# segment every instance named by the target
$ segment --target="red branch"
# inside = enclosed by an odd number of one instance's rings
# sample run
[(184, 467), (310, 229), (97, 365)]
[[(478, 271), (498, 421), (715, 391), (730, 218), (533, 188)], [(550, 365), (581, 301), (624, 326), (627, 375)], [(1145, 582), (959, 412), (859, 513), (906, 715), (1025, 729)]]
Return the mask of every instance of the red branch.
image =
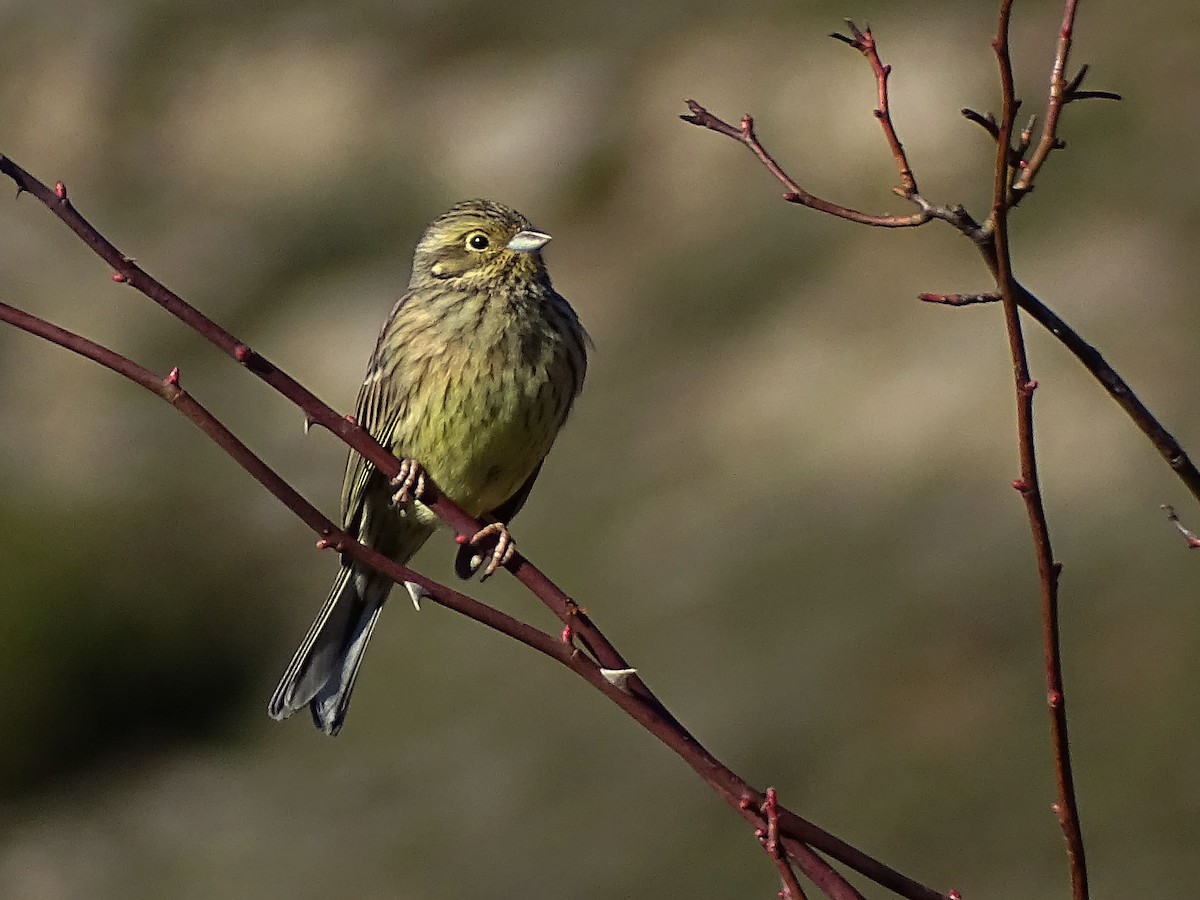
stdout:
[(891, 73), (891, 66), (882, 62), (870, 28), (858, 29), (854, 22), (847, 19), (846, 23), (851, 32), (852, 38), (835, 32), (830, 36), (849, 45), (863, 54), (868, 61), (875, 75), (877, 84), (877, 106), (873, 112), (879, 121), (898, 168), (902, 184), (900, 188), (893, 189), (898, 196), (911, 198), (919, 194), (917, 184), (906, 155), (891, 119), (888, 86), (888, 79)]
[[(1036, 383), (1030, 377), (1017, 297), (1013, 284), (1008, 231), (1008, 213), (1010, 206), (1011, 145), (1017, 110), (1009, 41), (1012, 0), (1001, 0), (997, 31), (993, 46), (998, 62), (1002, 95), (1002, 114), (999, 122), (991, 220), (995, 252), (997, 285), (1002, 298), (1013, 369), (1017, 407), (1018, 441), (1021, 476), (1014, 484), (1024, 499), (1030, 526), (1040, 585), (1044, 667), (1058, 800), (1053, 806), (1065, 839), (1074, 900), (1088, 900), (1088, 887), (1085, 854), (1071, 764), (1061, 652), (1058, 593), (1061, 564), (1054, 559), (1039, 481), (1034, 434), (1033, 399)], [(1068, 18), (1064, 26), (1065, 42), (1068, 47), (1075, 0), (1067, 0)]]

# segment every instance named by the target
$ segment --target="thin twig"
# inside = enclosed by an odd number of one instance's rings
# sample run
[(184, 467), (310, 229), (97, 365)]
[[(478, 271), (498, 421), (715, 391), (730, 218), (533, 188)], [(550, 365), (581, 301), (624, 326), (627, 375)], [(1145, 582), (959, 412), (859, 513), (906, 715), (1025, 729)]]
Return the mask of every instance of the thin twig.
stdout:
[(919, 195), (919, 190), (902, 144), (894, 127), (890, 111), (888, 80), (892, 70), (890, 65), (886, 65), (881, 61), (875, 41), (869, 27), (860, 30), (853, 21), (846, 19), (846, 24), (850, 30), (852, 38), (835, 32), (831, 37), (847, 44), (864, 55), (868, 61), (875, 75), (877, 84), (877, 105), (873, 113), (880, 123), (898, 169), (902, 183), (900, 188), (893, 189), (897, 195), (908, 199)]
[(921, 293), (917, 298), (925, 302), (956, 307), (979, 304), (989, 304), (1001, 301), (1000, 295), (994, 292), (983, 293), (961, 294)]
[(1015, 207), (1033, 189), (1033, 182), (1046, 160), (1052, 152), (1065, 146), (1057, 134), (1062, 109), (1069, 103), (1086, 99), (1121, 100), (1120, 94), (1108, 91), (1084, 91), (1080, 89), (1088, 70), (1088, 65), (1082, 66), (1078, 74), (1068, 82), (1066, 77), (1078, 0), (1066, 0), (1054, 59), (1051, 70), (1047, 108), (1042, 130), (1037, 146), (1012, 185), (1011, 207)]
[(1168, 521), (1172, 523), (1177, 530), (1184, 538), (1189, 549), (1193, 549), (1200, 548), (1200, 537), (1184, 526), (1171, 505), (1165, 504), (1160, 507), (1165, 511), (1167, 515)]
[(854, 222), (877, 227), (913, 227), (921, 225), (933, 218), (932, 214), (925, 210), (908, 216), (869, 214), (822, 199), (804, 189), (785, 172), (759, 141), (754, 130), (753, 118), (748, 114), (743, 116), (737, 128), (711, 113), (697, 102), (690, 99), (684, 102), (691, 111), (691, 115), (679, 115), (682, 120), (730, 137), (748, 147), (763, 164), (787, 190), (784, 196), (785, 200)]
[[(1017, 405), (1018, 439), (1021, 477), (1014, 484), (1024, 499), (1029, 520), (1039, 578), (1042, 613), (1043, 655), (1058, 799), (1053, 806), (1065, 838), (1074, 900), (1088, 900), (1088, 886), (1084, 848), (1072, 772), (1062, 671), (1058, 592), (1061, 564), (1055, 562), (1040, 487), (1034, 435), (1033, 398), (1037, 385), (1030, 376), (1016, 293), (1013, 283), (1008, 232), (1010, 200), (1011, 145), (1017, 110), (1009, 40), (1012, 0), (1001, 0), (997, 31), (993, 46), (998, 62), (1002, 95), (1002, 110), (997, 147), (991, 220), (995, 250), (997, 287), (1001, 293), (1012, 361)], [(1075, 0), (1067, 0), (1068, 8), (1073, 9)], [(1069, 29), (1065, 37), (1069, 47)]]
[(781, 842), (779, 831), (778, 804), (776, 789), (768, 786), (761, 810), (766, 819), (767, 826), (765, 830), (759, 829), (756, 834), (767, 853), (777, 867), (783, 886), (780, 896), (781, 900), (808, 900), (789, 862), (787, 853)]

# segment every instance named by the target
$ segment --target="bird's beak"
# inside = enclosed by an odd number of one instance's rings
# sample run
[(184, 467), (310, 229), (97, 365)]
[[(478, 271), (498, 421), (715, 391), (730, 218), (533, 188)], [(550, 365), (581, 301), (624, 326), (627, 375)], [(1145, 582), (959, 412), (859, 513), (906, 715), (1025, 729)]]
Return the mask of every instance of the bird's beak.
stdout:
[(506, 245), (506, 249), (516, 252), (531, 253), (541, 250), (551, 239), (551, 235), (532, 230), (523, 230), (514, 235)]

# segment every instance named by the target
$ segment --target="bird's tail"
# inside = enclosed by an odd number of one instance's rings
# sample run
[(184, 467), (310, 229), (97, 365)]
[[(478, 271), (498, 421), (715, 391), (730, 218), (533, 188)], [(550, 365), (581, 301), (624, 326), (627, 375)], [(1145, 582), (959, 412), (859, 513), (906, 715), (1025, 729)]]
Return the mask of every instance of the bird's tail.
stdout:
[(327, 734), (336, 735), (342, 726), (364, 652), (375, 627), (381, 609), (393, 583), (367, 567), (352, 563), (341, 568), (325, 603), (285, 672), (268, 705), (268, 712), (273, 718), (284, 719), (308, 704), (317, 727)]

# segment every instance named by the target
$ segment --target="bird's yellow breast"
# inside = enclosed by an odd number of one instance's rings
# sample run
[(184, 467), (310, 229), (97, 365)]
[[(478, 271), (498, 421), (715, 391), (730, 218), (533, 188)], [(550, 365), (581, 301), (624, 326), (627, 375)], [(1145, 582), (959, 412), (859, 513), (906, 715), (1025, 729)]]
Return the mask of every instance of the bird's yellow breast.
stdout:
[[(543, 318), (519, 315), (521, 311), (474, 309), (465, 305), (453, 319), (437, 323), (442, 339), (427, 360), (417, 388), (410, 393), (410, 406), (394, 438), (394, 452), (417, 459), (440, 487), (469, 514), (477, 518), (497, 508), (516, 493), (548, 453), (569, 408), (576, 385), (570, 362), (566, 336)], [(455, 328), (457, 318), (469, 319), (469, 327)]]

